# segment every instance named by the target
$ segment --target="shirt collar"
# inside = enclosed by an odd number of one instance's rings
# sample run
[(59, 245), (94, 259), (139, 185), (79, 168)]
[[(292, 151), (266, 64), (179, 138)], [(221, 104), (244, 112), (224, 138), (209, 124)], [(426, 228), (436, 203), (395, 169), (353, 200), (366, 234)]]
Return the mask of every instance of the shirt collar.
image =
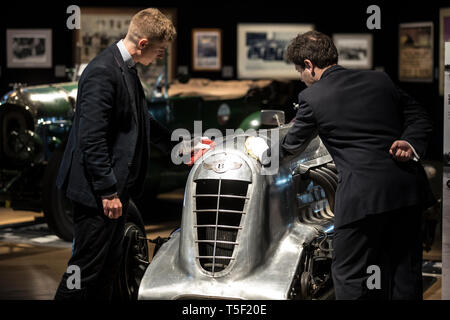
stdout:
[(121, 40), (117, 42), (117, 46), (120, 52), (125, 64), (129, 67), (131, 67), (135, 66), (135, 63), (132, 57), (126, 48), (123, 42), (123, 40)]

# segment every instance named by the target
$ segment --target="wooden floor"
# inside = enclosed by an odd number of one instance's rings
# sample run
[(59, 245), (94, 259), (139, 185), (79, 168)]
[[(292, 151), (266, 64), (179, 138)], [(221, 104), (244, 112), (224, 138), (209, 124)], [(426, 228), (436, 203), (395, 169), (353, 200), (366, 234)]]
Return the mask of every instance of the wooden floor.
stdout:
[[(71, 243), (60, 240), (50, 234), (38, 233), (20, 237), (16, 235), (14, 229), (4, 228), (12, 223), (24, 223), (33, 221), (37, 216), (38, 220), (43, 215), (30, 212), (14, 212), (10, 209), (0, 207), (0, 300), (42, 300), (53, 299), (54, 294), (67, 265), (71, 252)], [(180, 220), (172, 220), (168, 221), (160, 221), (146, 225), (147, 236), (150, 238), (165, 237), (179, 225)], [(424, 300), (441, 300), (441, 278), (437, 274), (436, 280), (424, 293)], [(424, 259), (439, 261), (441, 254), (440, 246), (436, 245), (430, 252), (424, 254)]]

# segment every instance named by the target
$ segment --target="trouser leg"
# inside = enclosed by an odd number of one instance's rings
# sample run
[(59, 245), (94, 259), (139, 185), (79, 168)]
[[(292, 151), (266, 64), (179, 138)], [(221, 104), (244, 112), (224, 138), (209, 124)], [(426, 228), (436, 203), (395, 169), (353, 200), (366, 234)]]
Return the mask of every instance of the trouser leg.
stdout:
[(335, 233), (333, 239), (333, 249), (332, 274), (336, 299), (341, 300), (368, 299), (382, 299), (385, 279), (382, 277), (380, 280), (382, 289), (372, 288), (368, 288), (368, 281), (373, 272), (368, 266), (380, 266), (384, 261), (383, 253), (380, 242), (383, 225), (382, 217), (368, 217), (347, 225), (335, 229)]
[[(123, 215), (123, 222), (117, 225), (115, 230), (115, 234), (113, 235), (109, 251), (105, 261), (104, 266), (99, 275), (98, 287), (98, 291), (102, 293), (100, 294), (109, 300), (112, 298), (114, 284), (118, 275), (122, 260), (123, 253), (124, 227), (126, 220), (126, 215)], [(129, 202), (123, 202), (123, 212), (126, 213), (127, 211)]]
[[(421, 210), (416, 207), (408, 207), (380, 214), (371, 215), (361, 220), (342, 227), (336, 228), (333, 243), (334, 252), (333, 253), (332, 274), (337, 299), (422, 299), (422, 278), (421, 269), (422, 263)], [(377, 267), (380, 272), (380, 290), (375, 285), (375, 269), (367, 269), (371, 266)]]
[(397, 300), (422, 300), (423, 293), (422, 272), (422, 213), (420, 209), (416, 207), (406, 208), (400, 213), (393, 217), (393, 223), (389, 226), (390, 238), (391, 276), (392, 285), (391, 298)]
[(128, 200), (122, 202), (124, 208), (122, 216), (118, 219), (110, 219), (103, 214), (103, 210), (87, 207), (77, 202), (73, 202), (74, 223), (74, 237), (72, 255), (67, 266), (76, 266), (80, 269), (81, 289), (68, 287), (68, 280), (71, 281), (72, 274), (66, 272), (63, 276), (54, 299), (109, 299), (111, 295), (112, 282), (116, 275), (120, 264), (122, 253), (122, 240), (127, 206)]

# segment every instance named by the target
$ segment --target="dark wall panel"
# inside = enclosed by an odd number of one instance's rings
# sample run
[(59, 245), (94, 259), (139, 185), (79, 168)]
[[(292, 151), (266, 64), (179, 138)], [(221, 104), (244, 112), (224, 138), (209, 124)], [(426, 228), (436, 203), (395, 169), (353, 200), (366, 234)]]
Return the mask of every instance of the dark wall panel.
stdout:
[[(69, 4), (76, 4), (80, 6), (111, 7), (177, 7), (177, 26), (178, 32), (176, 61), (177, 66), (188, 66), (191, 77), (204, 77), (214, 79), (221, 79), (221, 72), (191, 72), (191, 28), (222, 28), (223, 44), (223, 66), (233, 66), (235, 78), (237, 69), (236, 54), (237, 50), (236, 25), (241, 22), (294, 23), (313, 23), (318, 30), (330, 35), (334, 33), (372, 33), (374, 37), (373, 49), (374, 67), (384, 69), (394, 81), (411, 94), (428, 109), (435, 123), (435, 131), (427, 157), (440, 160), (442, 156), (442, 123), (443, 99), (438, 93), (438, 77), (431, 83), (398, 83), (398, 23), (407, 22), (434, 21), (435, 68), (438, 67), (439, 7), (450, 7), (449, 1), (431, 1), (426, 4), (417, 2), (360, 1), (356, 2), (336, 1), (305, 1), (289, 2), (285, 1), (259, 2), (195, 2), (153, 1), (74, 1), (69, 3), (17, 2), (9, 1), (0, 21), (0, 41), (3, 53), (0, 57), (1, 74), (0, 79), (0, 94), (8, 92), (10, 83), (18, 82), (35, 84), (64, 81), (67, 79), (55, 77), (54, 69), (6, 69), (6, 28), (51, 28), (53, 32), (53, 66), (58, 65), (73, 66), (74, 59), (72, 45), (73, 32), (66, 28), (66, 9)], [(381, 9), (381, 30), (368, 30), (366, 26), (367, 15), (366, 10), (370, 4), (378, 4)], [(299, 82), (298, 87), (303, 87)]]

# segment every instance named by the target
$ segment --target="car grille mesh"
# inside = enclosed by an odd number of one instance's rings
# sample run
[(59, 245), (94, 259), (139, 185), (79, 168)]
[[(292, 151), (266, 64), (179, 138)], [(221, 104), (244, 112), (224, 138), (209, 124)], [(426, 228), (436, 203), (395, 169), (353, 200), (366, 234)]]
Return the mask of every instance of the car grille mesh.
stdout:
[(218, 179), (218, 180), (207, 179), (196, 181), (196, 192), (194, 196), (196, 207), (194, 211), (196, 215), (196, 225), (194, 226), (197, 230), (198, 259), (201, 266), (204, 270), (212, 273), (212, 275), (225, 269), (233, 259), (233, 255), (234, 249), (238, 244), (237, 240), (238, 234), (241, 229), (241, 220), (244, 213), (245, 202), (247, 199), (248, 182), (233, 180)]

